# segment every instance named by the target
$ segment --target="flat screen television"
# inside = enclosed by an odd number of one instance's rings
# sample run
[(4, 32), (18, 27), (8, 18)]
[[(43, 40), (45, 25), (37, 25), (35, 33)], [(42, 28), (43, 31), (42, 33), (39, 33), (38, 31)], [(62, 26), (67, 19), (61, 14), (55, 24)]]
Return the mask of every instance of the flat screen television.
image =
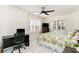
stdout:
[(47, 23), (43, 23), (42, 26), (45, 27), (49, 27), (49, 24)]
[(17, 29), (17, 33), (25, 33), (25, 29)]

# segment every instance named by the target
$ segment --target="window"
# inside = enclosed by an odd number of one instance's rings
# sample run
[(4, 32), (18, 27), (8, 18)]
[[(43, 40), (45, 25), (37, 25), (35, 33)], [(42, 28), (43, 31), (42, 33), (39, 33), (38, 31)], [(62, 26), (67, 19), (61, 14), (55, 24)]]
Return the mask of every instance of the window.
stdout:
[(57, 31), (66, 31), (67, 30), (66, 27), (66, 21), (64, 20), (58, 20), (54, 21), (51, 21), (50, 24), (50, 31), (54, 31), (52, 32)]
[(39, 20), (35, 20), (31, 19), (30, 22), (30, 32), (34, 32), (41, 31), (41, 21)]

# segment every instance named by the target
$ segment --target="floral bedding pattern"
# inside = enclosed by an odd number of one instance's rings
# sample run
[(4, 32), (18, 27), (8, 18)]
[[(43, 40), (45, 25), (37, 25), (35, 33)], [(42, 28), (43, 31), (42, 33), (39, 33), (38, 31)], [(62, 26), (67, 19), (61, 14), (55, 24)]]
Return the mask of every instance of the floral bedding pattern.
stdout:
[(71, 32), (69, 32), (64, 38), (65, 44), (63, 45), (67, 46), (74, 47), (74, 44), (77, 44), (77, 40), (74, 38), (75, 34), (75, 32), (73, 31)]
[(70, 32), (67, 34), (66, 35), (62, 34), (58, 34), (50, 32), (48, 33), (41, 34), (39, 37), (39, 41), (42, 41), (50, 43), (63, 48), (66, 46), (74, 47), (74, 44), (78, 42), (77, 41), (73, 39), (74, 35), (74, 34), (73, 30), (72, 32)]
[(40, 35), (39, 37), (39, 41), (44, 41), (55, 45), (60, 47), (64, 47), (64, 43), (65, 43), (63, 39), (65, 37), (63, 35), (59, 36), (57, 34), (50, 32), (52, 33), (48, 32), (50, 33), (45, 33)]

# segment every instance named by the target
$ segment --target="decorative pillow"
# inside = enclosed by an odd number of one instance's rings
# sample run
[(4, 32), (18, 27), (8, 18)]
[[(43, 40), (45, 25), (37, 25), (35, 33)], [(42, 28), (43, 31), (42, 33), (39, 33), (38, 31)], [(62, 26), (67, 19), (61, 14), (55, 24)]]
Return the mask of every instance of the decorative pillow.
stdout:
[(73, 31), (74, 32), (69, 32), (65, 38), (64, 37), (65, 45), (66, 46), (74, 47), (75, 42), (76, 44), (76, 39), (75, 41), (73, 37), (75, 36), (75, 32)]
[(73, 38), (73, 39), (78, 40), (79, 40), (79, 33), (77, 32)]
[(73, 32), (69, 32), (66, 37), (66, 38), (70, 38), (70, 39), (75, 35), (74, 30)]

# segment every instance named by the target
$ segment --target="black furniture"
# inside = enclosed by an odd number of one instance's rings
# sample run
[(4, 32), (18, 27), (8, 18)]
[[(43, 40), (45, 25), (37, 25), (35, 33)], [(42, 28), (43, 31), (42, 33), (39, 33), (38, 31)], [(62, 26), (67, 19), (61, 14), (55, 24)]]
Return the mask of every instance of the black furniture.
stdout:
[(50, 32), (49, 31), (49, 23), (42, 23), (42, 33)]
[(17, 28), (16, 33), (24, 33), (25, 35), (25, 29), (18, 29)]
[[(24, 42), (25, 39), (24, 34), (25, 33), (16, 33), (14, 34), (14, 38), (13, 42), (16, 44), (11, 52), (12, 54), (14, 50), (17, 49), (19, 50), (19, 53), (21, 53), (20, 48), (22, 48), (22, 44), (20, 43)], [(24, 48), (25, 50), (25, 47)]]
[[(16, 45), (14, 42), (14, 35), (9, 35), (7, 36), (3, 36), (3, 42), (2, 51), (3, 53), (3, 49)], [(29, 46), (29, 35), (25, 34), (24, 36), (25, 38), (24, 42), (21, 42), (25, 44), (25, 46)]]
[(79, 53), (76, 49), (68, 46), (67, 45), (64, 49), (63, 53)]

